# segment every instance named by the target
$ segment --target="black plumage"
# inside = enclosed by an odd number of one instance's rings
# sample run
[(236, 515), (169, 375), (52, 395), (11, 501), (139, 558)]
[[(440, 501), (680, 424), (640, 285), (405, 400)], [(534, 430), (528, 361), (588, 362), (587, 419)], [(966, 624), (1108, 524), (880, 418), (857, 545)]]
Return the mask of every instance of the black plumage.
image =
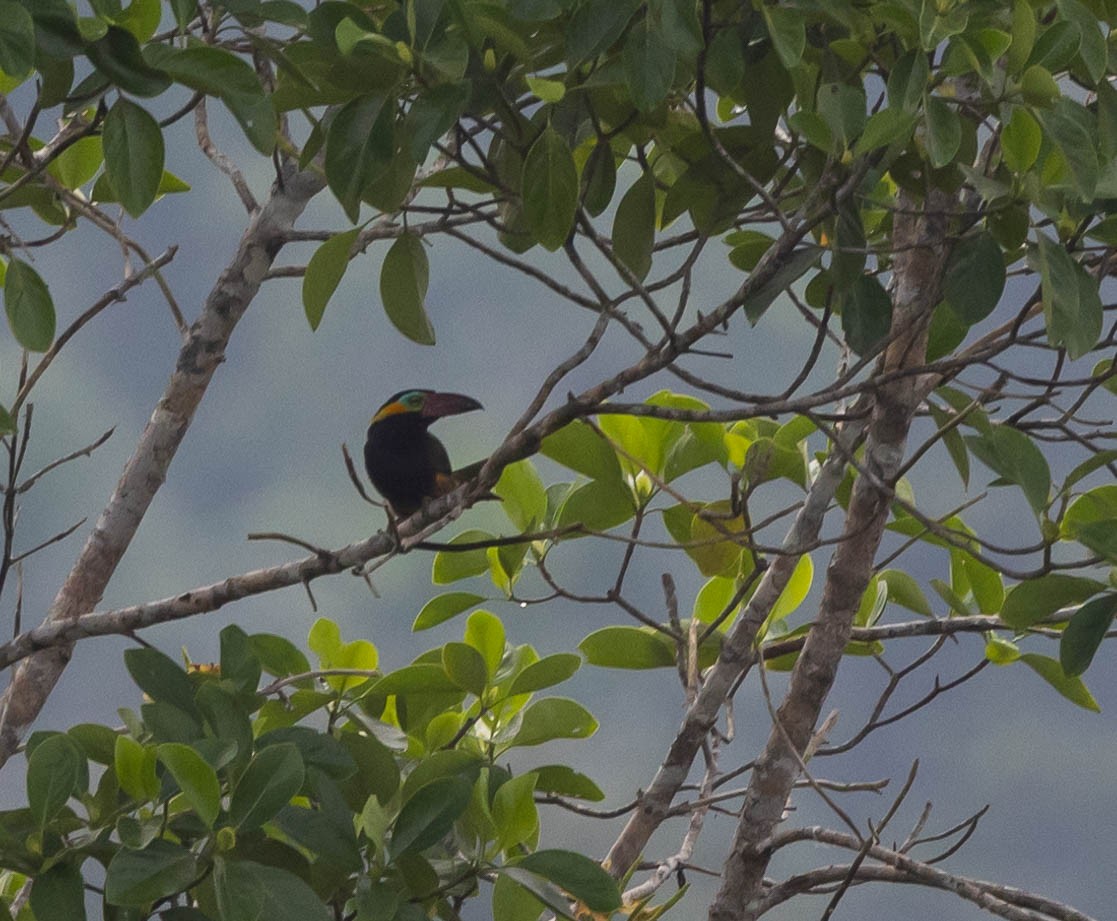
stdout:
[(398, 516), (408, 516), (420, 509), (424, 501), (443, 495), (477, 474), (480, 465), (475, 464), (454, 472), (445, 446), (427, 430), (437, 419), (482, 408), (480, 402), (463, 395), (414, 389), (395, 393), (377, 412), (370, 423), (364, 448), (365, 466), (372, 483)]

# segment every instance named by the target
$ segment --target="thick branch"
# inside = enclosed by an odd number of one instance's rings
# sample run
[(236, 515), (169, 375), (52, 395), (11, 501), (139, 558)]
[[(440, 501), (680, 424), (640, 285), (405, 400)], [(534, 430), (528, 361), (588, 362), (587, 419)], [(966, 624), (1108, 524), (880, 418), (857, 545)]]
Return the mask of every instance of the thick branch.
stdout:
[(861, 423), (855, 423), (843, 429), (844, 446), (836, 447), (824, 464), (782, 545), (781, 551), (765, 573), (757, 589), (726, 639), (719, 659), (705, 676), (698, 694), (686, 713), (682, 724), (654, 778), (641, 798), (639, 806), (612, 847), (605, 864), (613, 875), (622, 877), (643, 851), (652, 834), (669, 815), (673, 798), (686, 780), (695, 757), (734, 685), (753, 661), (755, 643), (758, 632), (789, 580), (800, 558), (816, 541), (827, 509), (844, 474), (846, 453), (856, 441)]
[[(853, 874), (855, 880), (914, 883), (951, 892), (993, 914), (1011, 921), (1094, 921), (1090, 917), (1069, 906), (1017, 888), (949, 873), (928, 863), (914, 859), (899, 851), (874, 844), (868, 847), (867, 856), (880, 864), (862, 864)], [(762, 910), (767, 910), (802, 892), (839, 881), (848, 873), (850, 868), (838, 865), (813, 870), (769, 888), (762, 900)], [(851, 835), (818, 826), (798, 830), (771, 843), (778, 847), (796, 841), (813, 841), (856, 851), (864, 845)]]
[[(47, 615), (48, 622), (69, 621), (89, 612), (96, 606), (158, 489), (224, 354), (229, 338), (277, 255), (285, 235), (311, 198), (324, 187), (321, 177), (288, 170), (263, 207), (250, 221), (234, 257), (214, 286), (180, 353), (175, 370), (107, 504)], [(70, 658), (70, 646), (61, 646), (39, 652), (21, 664), (0, 702), (0, 766), (6, 763), (39, 712)]]
[[(837, 672), (864, 591), (873, 572), (874, 559), (888, 515), (893, 486), (904, 457), (908, 430), (920, 398), (916, 379), (902, 377), (879, 389), (868, 434), (862, 472), (855, 482), (842, 539), (829, 563), (819, 614), (800, 655), (765, 748), (754, 768), (733, 845), (723, 871), (723, 883), (709, 913), (710, 921), (751, 921), (758, 917), (764, 876), (771, 854), (762, 846), (782, 819), (788, 797), (801, 770), (801, 760)], [(947, 253), (945, 212), (951, 201), (944, 193), (931, 193), (921, 207), (915, 201), (896, 218), (895, 236), (899, 251), (894, 262), (893, 292), (894, 312), (890, 344), (882, 366), (887, 373), (923, 363), (930, 312), (937, 302), (940, 280)]]

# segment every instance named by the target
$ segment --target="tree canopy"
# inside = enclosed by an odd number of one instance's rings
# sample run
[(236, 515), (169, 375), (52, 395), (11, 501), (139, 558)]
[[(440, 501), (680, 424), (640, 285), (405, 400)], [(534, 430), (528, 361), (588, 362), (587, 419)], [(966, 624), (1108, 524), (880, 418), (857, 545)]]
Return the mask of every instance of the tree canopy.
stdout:
[[(0, 813), (0, 915), (44, 921), (85, 917), (91, 893), (111, 919), (452, 921), (478, 910), (498, 921), (701, 915), (716, 921), (760, 918), (794, 899), (823, 896), (827, 918), (855, 884), (912, 883), (951, 892), (982, 910), (1017, 921), (1087, 917), (1055, 899), (941, 864), (975, 832), (981, 811), (950, 828), (889, 827), (918, 780), (914, 768), (884, 809), (842, 807), (842, 795), (882, 786), (826, 781), (818, 767), (930, 706), (992, 664), (1030, 670), (1077, 707), (1099, 709), (1084, 679), (1117, 614), (1117, 450), (1111, 447), (1116, 334), (1109, 282), (1117, 236), (1117, 92), (1111, 84), (1113, 4), (1083, 0), (877, 0), (742, 4), (733, 0), (388, 0), (383, 2), (0, 0), (0, 282), (20, 365), (4, 370), (1, 591), (14, 625), (0, 658), (10, 675), (0, 717), (0, 766), (26, 753), (26, 805)], [(454, 240), (494, 269), (527, 277), (569, 309), (561, 361), (538, 365), (513, 422), (472, 481), (368, 538), (325, 549), (298, 533), (263, 535), (302, 549), (288, 561), (202, 585), (184, 571), (179, 594), (106, 611), (98, 608), (254, 298), (277, 279), (299, 277), (306, 323), (318, 330), (350, 266), (380, 247), (379, 301), (400, 338), (436, 348), (462, 333), (427, 309), (439, 240)], [(104, 440), (72, 449), (35, 474), (24, 470), (35, 386), (107, 308), (141, 285), (160, 289), (182, 344), (163, 394), (49, 610), (28, 627), (18, 580), (39, 552), (61, 553), (78, 525), (24, 552), (14, 549), (20, 496)], [(285, 637), (225, 626), (214, 666), (180, 665), (137, 632), (290, 586), (359, 571), (367, 581), (406, 552), (433, 553), (431, 584), (414, 587), (414, 630), (458, 630), (401, 668), (382, 668), (378, 646), (320, 617), (302, 649)], [(600, 782), (536, 747), (588, 739), (600, 728), (591, 708), (555, 689), (586, 667), (655, 672), (678, 685), (684, 715), (659, 761), (616, 814), (603, 810)], [(181, 305), (162, 273), (177, 251), (152, 254), (135, 219), (199, 193), (174, 173), (174, 139), (184, 119), (245, 210), (244, 233), (201, 304)], [(108, 634), (137, 638), (123, 661), (138, 690), (120, 725), (31, 731), (77, 642)], [(76, 232), (107, 237), (125, 254), (121, 278), (83, 306), (55, 303), (52, 256)], [(522, 641), (510, 611), (558, 602), (596, 607), (602, 626), (549, 655)], [(886, 666), (870, 718), (838, 741), (826, 699), (847, 662), (871, 657)], [(734, 827), (708, 906), (688, 897), (686, 879), (710, 810), (730, 812)], [(777, 324), (788, 336), (777, 378), (749, 391), (740, 370), (759, 334)], [(621, 819), (607, 854), (543, 833), (560, 808), (588, 823)], [(243, 156), (275, 176), (264, 198), (209, 130), (218, 107), (238, 125)], [(771, 716), (763, 739), (735, 740), (733, 698), (760, 696)], [(808, 840), (828, 846), (819, 866), (774, 877), (773, 858)], [(977, 635), (967, 667), (925, 687), (950, 639)], [(502, 500), (485, 525), (438, 534), (491, 490)], [(604, 590), (564, 564), (582, 554), (612, 563)], [(797, 823), (789, 805), (807, 796), (824, 803), (831, 825)], [(1020, 526), (984, 530), (972, 513), (999, 502)], [(295, 227), (312, 201), (329, 227)], [(663, 597), (648, 609), (647, 573), (659, 577)]]

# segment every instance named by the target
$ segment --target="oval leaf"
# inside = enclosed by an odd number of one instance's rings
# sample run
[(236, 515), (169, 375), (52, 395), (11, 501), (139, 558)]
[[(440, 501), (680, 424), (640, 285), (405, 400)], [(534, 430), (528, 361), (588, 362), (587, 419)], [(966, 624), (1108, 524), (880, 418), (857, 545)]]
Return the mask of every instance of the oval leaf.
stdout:
[(196, 858), (189, 850), (161, 839), (155, 839), (143, 850), (120, 849), (113, 857), (107, 869), (105, 881), (105, 900), (113, 905), (139, 906), (180, 892), (197, 880), (198, 872)]
[(112, 106), (105, 118), (102, 140), (105, 167), (114, 189), (126, 211), (134, 217), (141, 215), (155, 199), (163, 173), (164, 159), (164, 140), (158, 123), (152, 115), (139, 105), (121, 96)]
[(400, 811), (393, 828), (389, 851), (393, 860), (403, 855), (417, 852), (436, 843), (446, 834), (468, 806), (472, 795), (472, 783), (460, 776), (450, 776), (437, 779), (418, 790), (406, 803)]
[(252, 759), (233, 792), (229, 810), (230, 818), (239, 831), (248, 831), (257, 828), (274, 817), (302, 787), (305, 773), (303, 762), (295, 745), (291, 743), (284, 743), (264, 748)]
[(544, 877), (562, 888), (593, 911), (608, 913), (620, 908), (621, 898), (617, 883), (598, 863), (578, 853), (561, 850), (539, 850), (516, 861), (516, 866)]
[(578, 647), (590, 664), (602, 667), (633, 669), (645, 669), (676, 666), (676, 658), (674, 649), (669, 639), (662, 634), (641, 628), (625, 626), (611, 626), (595, 631), (581, 641)]
[(576, 167), (566, 141), (549, 125), (534, 142), (524, 161), (522, 179), (524, 209), (529, 229), (537, 241), (547, 249), (553, 251), (564, 245), (572, 229), (578, 200), (578, 180)]
[(1086, 603), (1071, 618), (1060, 641), (1059, 658), (1064, 674), (1069, 677), (1077, 677), (1086, 671), (1112, 623), (1117, 609), (1117, 594), (1109, 594)]
[(567, 698), (548, 698), (534, 703), (524, 711), (521, 727), (512, 744), (519, 746), (530, 746), (561, 738), (588, 738), (596, 732), (599, 723), (581, 704)]
[(215, 771), (194, 749), (187, 745), (178, 743), (166, 743), (158, 747), (158, 756), (170, 772), (185, 798), (198, 816), (207, 827), (212, 827), (221, 810), (221, 788)]
[(46, 284), (38, 274), (29, 264), (12, 257), (8, 263), (4, 283), (5, 309), (10, 329), (20, 345), (31, 351), (46, 351), (54, 340), (56, 321), (54, 305)]
[(308, 262), (302, 285), (302, 295), (305, 312), (311, 329), (317, 331), (326, 307), (342, 278), (349, 264), (352, 246), (359, 232), (359, 227), (336, 234), (319, 247)]
[(405, 336), (415, 342), (426, 345), (435, 345), (435, 334), (424, 307), (424, 301), (428, 286), (429, 274), (429, 265), (425, 248), (420, 238), (413, 234), (405, 233), (396, 240), (385, 257), (380, 273), (380, 292), (385, 311), (394, 326)]

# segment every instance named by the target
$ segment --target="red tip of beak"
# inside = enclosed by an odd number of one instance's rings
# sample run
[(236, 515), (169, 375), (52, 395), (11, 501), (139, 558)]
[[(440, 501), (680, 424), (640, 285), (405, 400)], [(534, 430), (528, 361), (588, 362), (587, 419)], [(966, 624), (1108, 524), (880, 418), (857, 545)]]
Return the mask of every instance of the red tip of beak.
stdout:
[(427, 395), (422, 412), (423, 418), (435, 419), (482, 409), (482, 404), (473, 398), (461, 394), (436, 392)]

